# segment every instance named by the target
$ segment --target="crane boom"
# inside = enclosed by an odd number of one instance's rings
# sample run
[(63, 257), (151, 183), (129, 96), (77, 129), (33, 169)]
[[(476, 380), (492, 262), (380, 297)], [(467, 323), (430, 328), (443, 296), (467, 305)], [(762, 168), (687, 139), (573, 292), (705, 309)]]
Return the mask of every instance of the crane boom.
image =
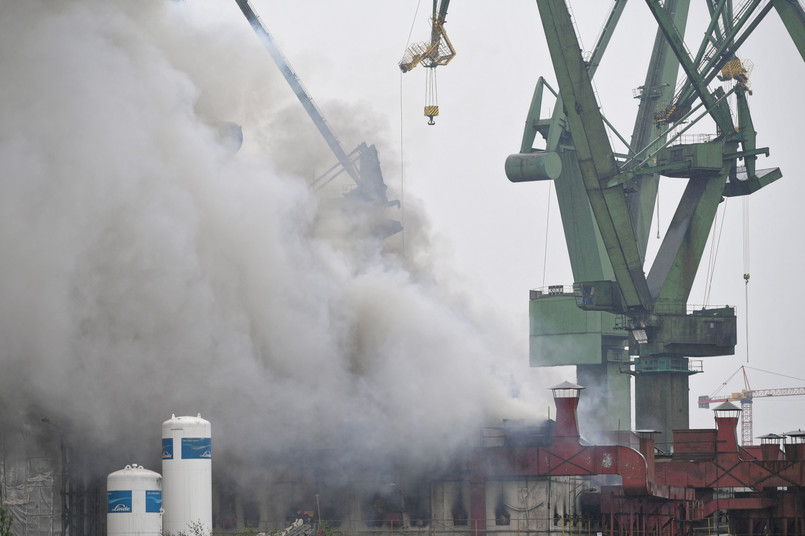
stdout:
[(455, 51), (444, 29), (449, 0), (443, 0), (439, 6), (438, 0), (434, 0), (431, 22), (431, 37), (430, 42), (414, 43), (407, 48), (403, 57), (398, 64), (403, 73), (408, 72), (421, 63), (425, 67), (433, 68), (443, 65), (447, 65), (455, 55)]
[(303, 86), (299, 78), (276, 44), (272, 36), (248, 0), (235, 0), (246, 18), (280, 70), (286, 80), (292, 89), (343, 168), (358, 185), (362, 185), (359, 173), (325, 120), (323, 115)]
[(428, 125), (435, 125), (434, 117), (439, 115), (436, 86), (435, 68), (449, 63), (455, 55), (455, 51), (444, 29), (444, 25), (450, 0), (434, 0), (431, 21), (431, 37), (429, 42), (414, 43), (407, 47), (402, 59), (397, 64), (404, 74), (420, 64), (427, 68), (426, 75), (426, 101), (424, 109), (424, 115), (429, 118)]
[(437, 4), (438, 6), (438, 19), (441, 24), (445, 22), (447, 11), (451, 0), (442, 0), (440, 4), (439, 4), (438, 0), (433, 0), (433, 12), (437, 14)]
[(585, 188), (618, 283), (627, 308), (649, 310), (652, 301), (643, 270), (642, 259), (628, 215), (622, 186), (606, 187), (607, 180), (616, 176), (619, 170), (606, 134), (605, 128), (569, 14), (564, 3), (550, 0), (538, 0), (538, 5), (555, 71), (577, 153), (581, 173)]
[(751, 389), (744, 389), (739, 392), (734, 392), (727, 396), (715, 398), (705, 395), (699, 396), (698, 400), (698, 404), (700, 408), (708, 409), (710, 404), (714, 403), (751, 401), (756, 398), (788, 396), (800, 396), (805, 395), (805, 387), (795, 387), (791, 388), (781, 388), (759, 389), (755, 390)]
[[(387, 187), (383, 179), (376, 148), (363, 143), (350, 153), (346, 153), (321, 112), (302, 84), (299, 78), (275, 42), (272, 36), (248, 0), (236, 0), (237, 4), (301, 103), (335, 156), (338, 163), (311, 184), (318, 189), (323, 187), (344, 172), (354, 181), (356, 188), (345, 195), (366, 202), (373, 206), (372, 210), (382, 210), (390, 206), (400, 206), (399, 201), (389, 201), (387, 194)], [(383, 217), (383, 225), (377, 225), (385, 236), (391, 236), (403, 228), (399, 222)]]
[(797, 387), (793, 388), (760, 389), (752, 391), (752, 398), (765, 397), (788, 396), (794, 396), (805, 395), (805, 387)]

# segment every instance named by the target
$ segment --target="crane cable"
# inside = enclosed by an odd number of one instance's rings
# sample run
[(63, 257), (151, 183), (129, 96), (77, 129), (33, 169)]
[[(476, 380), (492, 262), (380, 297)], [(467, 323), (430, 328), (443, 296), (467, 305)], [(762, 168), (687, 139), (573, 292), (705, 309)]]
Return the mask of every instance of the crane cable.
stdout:
[[(405, 197), (404, 148), (404, 113), (403, 90), (403, 81), (402, 72), (400, 72), (400, 166), (401, 200), (400, 207), (401, 211), (402, 239), (402, 257), (406, 258), (405, 241)], [(415, 12), (409, 32), (405, 47), (405, 51), (408, 49), (420, 6), (422, 0), (419, 0)]]
[(749, 350), (749, 290), (750, 270), (749, 263), (750, 259), (749, 238), (749, 199), (746, 195), (743, 200), (743, 263), (744, 271), (743, 276), (745, 284), (745, 330), (746, 352), (746, 361), (748, 364), (750, 355)]
[[(749, 291), (748, 287), (750, 278), (749, 219), (749, 210), (748, 197), (743, 198), (743, 227), (742, 231), (743, 235), (743, 277), (745, 284), (745, 320), (746, 362), (749, 363)], [(704, 305), (709, 305), (710, 293), (715, 270), (715, 264), (726, 218), (725, 216), (727, 199), (724, 200), (724, 207), (721, 217), (721, 222), (718, 226), (718, 234), (716, 237), (716, 229), (717, 225), (714, 220), (713, 233), (714, 240), (711, 246), (705, 289)]]
[(743, 368), (760, 372), (764, 372), (773, 375), (789, 379), (792, 379), (800, 381), (805, 381), (805, 378), (801, 378), (794, 376), (778, 373), (767, 370), (747, 366), (743, 366)]
[(723, 388), (727, 386), (728, 382), (739, 372), (744, 369), (740, 366), (736, 371), (720, 384), (709, 396), (710, 400), (716, 398), (719, 393)]
[(435, 125), (434, 117), (438, 114), (438, 95), (436, 77), (436, 65), (431, 66), (426, 66), (426, 81), (425, 102), (424, 107), (425, 111), (425, 115), (429, 118), (428, 125)]
[(553, 186), (553, 181), (549, 181), (548, 190), (548, 195), (546, 213), (545, 238), (544, 243), (543, 263), (542, 276), (542, 283), (541, 287), (545, 289), (546, 268), (547, 264), (548, 246), (550, 215), (551, 197), (551, 193)]
[(718, 220), (718, 211), (717, 211), (714, 218), (714, 222), (711, 230), (710, 251), (709, 249), (708, 262), (705, 280), (704, 293), (702, 301), (702, 305), (707, 305), (709, 302), (709, 295), (710, 285), (712, 281), (712, 273), (714, 262), (714, 253), (716, 238), (716, 228)]
[(419, 8), (420, 8), (421, 0), (419, 0), (417, 4), (411, 26), (406, 43), (405, 50), (407, 50), (410, 44), (411, 36), (413, 32), (414, 26), (417, 19)]
[[(717, 223), (717, 214), (712, 227), (713, 237), (713, 241), (711, 244), (710, 255), (709, 257), (703, 305), (709, 305), (710, 299), (710, 294), (715, 273), (715, 267), (724, 227), (726, 219), (726, 211), (728, 199), (725, 198), (723, 205), (724, 205), (721, 216), (721, 222), (719, 226)], [(716, 234), (716, 227), (718, 227), (718, 231)]]

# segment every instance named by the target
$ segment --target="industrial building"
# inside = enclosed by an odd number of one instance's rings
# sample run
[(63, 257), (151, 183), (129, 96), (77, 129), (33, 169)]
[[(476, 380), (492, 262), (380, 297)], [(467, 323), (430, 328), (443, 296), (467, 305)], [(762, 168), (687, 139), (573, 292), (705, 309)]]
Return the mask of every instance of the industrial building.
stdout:
[[(727, 402), (714, 409), (715, 428), (675, 431), (673, 453), (657, 452), (652, 431), (612, 433), (611, 442), (592, 445), (578, 429), (577, 410), (583, 387), (567, 382), (553, 387), (557, 419), (538, 424), (506, 423), (500, 428), (484, 430), (476, 444), (456, 453), (448, 465), (425, 468), (402, 460), (366, 456), (362, 466), (338, 466), (339, 444), (297, 454), (296, 459), (266, 460), (273, 476), (244, 490), (222, 473), (232, 467), (224, 463), (210, 479), (209, 459), (190, 462), (206, 464), (206, 470), (192, 470), (176, 491), (166, 491), (176, 469), (165, 468), (174, 458), (163, 455), (166, 507), (196, 515), (212, 513), (212, 534), (271, 533), (291, 529), (295, 520), (304, 519), (298, 528), (343, 534), (392, 534), (396, 532), (431, 534), (690, 534), (699, 532), (739, 534), (801, 534), (805, 528), (805, 500), (801, 493), (805, 472), (805, 432), (765, 439), (760, 446), (746, 448), (739, 446), (737, 428), (740, 409)], [(109, 492), (106, 479), (87, 480), (91, 468), (72, 465), (70, 448), (63, 450), (62, 460), (55, 459), (57, 434), (23, 425), (14, 442), (6, 442), (3, 478), (4, 506), (14, 515), (14, 534), (126, 534), (126, 524), (117, 520), (132, 511), (107, 508), (118, 499), (115, 490), (145, 476), (150, 484), (161, 479), (160, 475), (135, 464), (109, 475)], [(191, 534), (195, 531), (189, 522), (187, 529), (164, 532)], [(159, 530), (164, 515), (157, 510)], [(196, 429), (177, 437), (190, 437)]]

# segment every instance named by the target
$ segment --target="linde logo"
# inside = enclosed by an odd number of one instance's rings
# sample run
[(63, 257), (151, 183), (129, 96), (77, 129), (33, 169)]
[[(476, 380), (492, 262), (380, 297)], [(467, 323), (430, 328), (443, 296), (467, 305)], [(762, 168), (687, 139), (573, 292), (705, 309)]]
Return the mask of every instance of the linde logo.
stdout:
[(162, 438), (162, 459), (173, 459), (173, 438)]
[(132, 490), (108, 490), (108, 502), (107, 513), (125, 513), (132, 512)]

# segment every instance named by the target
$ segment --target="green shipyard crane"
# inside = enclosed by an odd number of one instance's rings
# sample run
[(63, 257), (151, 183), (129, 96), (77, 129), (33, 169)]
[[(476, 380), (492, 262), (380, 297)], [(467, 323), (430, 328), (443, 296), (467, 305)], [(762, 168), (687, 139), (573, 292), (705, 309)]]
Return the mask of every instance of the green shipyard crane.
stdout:
[[(689, 359), (733, 354), (737, 336), (736, 314), (733, 307), (689, 308), (688, 299), (721, 198), (750, 194), (783, 176), (778, 168), (758, 169), (757, 158), (768, 154), (768, 148), (758, 148), (747, 98), (749, 94), (747, 64), (736, 55), (741, 45), (771, 9), (776, 7), (801, 54), (804, 16), (799, 2), (750, 0), (733, 9), (732, 0), (707, 0), (710, 22), (694, 57), (687, 50), (683, 40), (690, 0), (645, 0), (658, 28), (644, 85), (634, 92), (640, 103), (630, 143), (625, 140), (602, 113), (590, 82), (623, 10), (624, 1), (615, 1), (590, 59), (584, 60), (565, 0), (536, 0), (558, 84), (558, 92), (540, 77), (528, 114), (520, 152), (506, 159), (506, 173), (511, 181), (554, 180), (574, 281), (572, 293), (557, 287), (532, 292), (530, 303), (530, 353), (533, 366), (577, 365), (578, 381), (593, 389), (592, 405), (579, 409), (610, 430), (630, 422), (629, 375), (635, 376), (636, 428), (658, 430), (670, 441), (672, 429), (689, 427), (688, 376), (699, 371)], [(660, 175), (688, 181), (653, 263), (646, 267), (646, 251)], [(708, 117), (717, 130), (709, 138), (690, 143), (681, 136)], [(551, 118), (540, 117), (546, 88), (557, 101)], [(624, 151), (615, 153), (608, 138), (610, 132), (623, 143)], [(727, 98), (735, 95), (737, 122), (733, 122)], [(544, 148), (533, 147), (538, 133), (546, 140)], [(709, 87), (716, 79), (732, 87)]]

